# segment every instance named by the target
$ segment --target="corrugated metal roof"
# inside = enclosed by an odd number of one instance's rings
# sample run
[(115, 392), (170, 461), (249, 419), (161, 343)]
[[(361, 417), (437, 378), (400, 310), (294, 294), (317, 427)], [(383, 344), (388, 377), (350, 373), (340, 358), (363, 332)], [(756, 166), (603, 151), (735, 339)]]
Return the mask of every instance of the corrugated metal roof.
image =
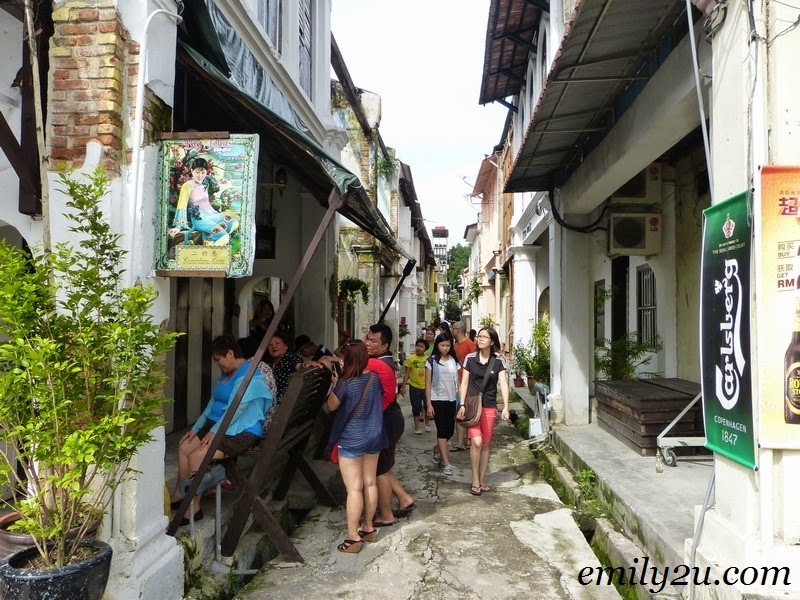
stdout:
[(549, 0), (491, 0), (486, 37), (483, 76), (480, 95), (480, 104), (484, 104), (518, 94), (525, 76), (529, 53), (535, 49), (533, 40), (538, 29), (539, 20), (543, 7), (546, 11), (549, 6)]
[(591, 136), (601, 135), (613, 127), (615, 118), (613, 104), (627, 88), (639, 81), (646, 81), (652, 74), (643, 68), (666, 34), (671, 31), (685, 8), (680, 0), (581, 0), (567, 26), (559, 50), (505, 186), (505, 192), (542, 191), (561, 184), (591, 149), (586, 146)]

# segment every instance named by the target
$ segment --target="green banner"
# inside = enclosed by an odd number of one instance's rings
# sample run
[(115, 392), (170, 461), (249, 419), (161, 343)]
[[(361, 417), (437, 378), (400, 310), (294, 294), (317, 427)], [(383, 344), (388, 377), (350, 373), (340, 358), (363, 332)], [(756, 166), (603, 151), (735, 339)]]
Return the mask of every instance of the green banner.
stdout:
[(747, 194), (743, 193), (705, 209), (700, 303), (701, 341), (701, 363), (704, 421), (708, 448), (750, 468), (755, 468), (755, 442), (751, 384), (750, 317), (751, 219), (749, 214)]

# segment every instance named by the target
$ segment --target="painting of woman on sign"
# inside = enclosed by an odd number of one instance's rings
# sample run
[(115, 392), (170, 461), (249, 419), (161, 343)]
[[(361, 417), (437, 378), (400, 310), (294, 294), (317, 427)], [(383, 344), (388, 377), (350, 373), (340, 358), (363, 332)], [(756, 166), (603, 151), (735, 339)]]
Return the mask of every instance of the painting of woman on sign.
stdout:
[[(173, 225), (169, 232), (171, 238), (183, 232), (183, 244), (225, 246), (231, 243), (231, 236), (239, 227), (238, 214), (230, 210), (219, 212), (211, 205), (209, 189), (212, 182), (208, 180), (209, 170), (208, 160), (196, 157), (191, 164), (191, 178), (181, 185)], [(199, 234), (192, 237), (193, 231)]]
[(250, 134), (235, 134), (223, 139), (203, 138), (162, 141), (159, 167), (160, 205), (156, 244), (156, 268), (162, 275), (191, 276), (194, 270), (200, 277), (214, 270), (222, 276), (239, 277), (251, 274), (254, 251), (253, 236), (254, 227), (255, 175), (258, 147), (258, 136)]

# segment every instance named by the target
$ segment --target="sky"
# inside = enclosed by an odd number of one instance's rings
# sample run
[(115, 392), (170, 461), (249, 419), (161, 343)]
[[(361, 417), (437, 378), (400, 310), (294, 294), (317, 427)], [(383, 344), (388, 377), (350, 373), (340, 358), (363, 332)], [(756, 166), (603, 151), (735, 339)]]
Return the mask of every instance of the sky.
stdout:
[(416, 191), (429, 232), (437, 225), (449, 228), (449, 246), (462, 243), (465, 227), (477, 221), (476, 199), (469, 199), (481, 162), (500, 140), (507, 110), (499, 104), (479, 105), (489, 0), (332, 0), (332, 31), (356, 87), (378, 94), (382, 101), (382, 118), (379, 129), (386, 146), (395, 149), (397, 158), (410, 166)]

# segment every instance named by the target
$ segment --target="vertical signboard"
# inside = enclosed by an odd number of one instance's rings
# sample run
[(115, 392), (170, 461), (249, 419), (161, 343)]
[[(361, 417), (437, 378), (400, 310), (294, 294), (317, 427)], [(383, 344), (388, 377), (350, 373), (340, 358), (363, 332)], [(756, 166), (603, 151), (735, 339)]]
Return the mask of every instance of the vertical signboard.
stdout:
[(800, 290), (797, 285), (800, 271), (800, 166), (763, 166), (761, 173), (761, 264), (759, 296), (757, 315), (759, 326), (759, 388), (761, 397), (759, 439), (762, 446), (776, 448), (800, 448)]
[(161, 276), (203, 276), (239, 277), (251, 275), (254, 252), (254, 214), (258, 136), (253, 134), (230, 135), (226, 138), (203, 138), (198, 134), (189, 139), (162, 140), (159, 161), (159, 203), (156, 232), (156, 268)]
[(701, 363), (704, 421), (708, 448), (750, 468), (755, 468), (755, 438), (753, 428), (753, 407), (751, 381), (752, 367), (750, 349), (750, 282), (752, 229), (746, 193), (742, 193), (704, 210), (703, 247), (701, 277)]

